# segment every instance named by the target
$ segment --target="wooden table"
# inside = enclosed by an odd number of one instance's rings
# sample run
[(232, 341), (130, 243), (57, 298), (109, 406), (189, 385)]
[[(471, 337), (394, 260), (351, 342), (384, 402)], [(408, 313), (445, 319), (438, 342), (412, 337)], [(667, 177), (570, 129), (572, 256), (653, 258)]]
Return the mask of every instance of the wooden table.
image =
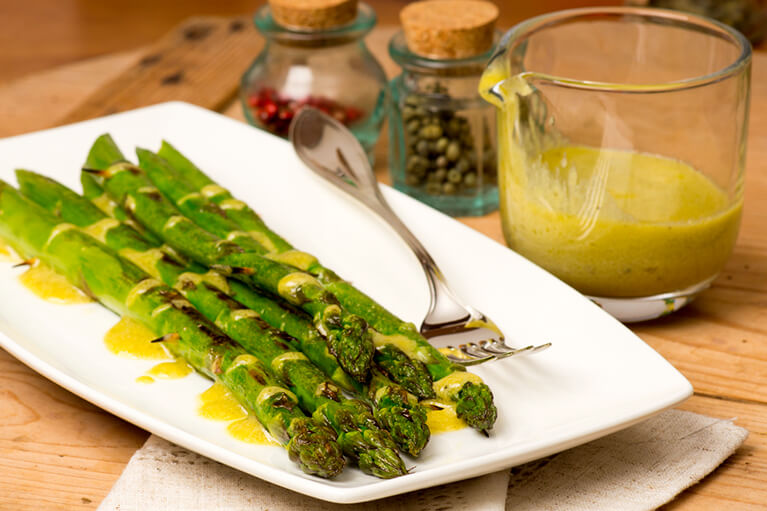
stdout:
[[(679, 408), (726, 419), (732, 418), (752, 432), (743, 447), (712, 474), (665, 507), (669, 510), (767, 509), (767, 227), (767, 55), (754, 56), (752, 107), (746, 181), (746, 203), (741, 231), (735, 251), (720, 278), (696, 302), (672, 316), (632, 327), (635, 332), (685, 374), (695, 387), (695, 395)], [(95, 509), (114, 483), (133, 452), (142, 444), (148, 434), (102, 411), (49, 382), (0, 349), (0, 511)], [(212, 70), (184, 57), (189, 54), (183, 31), (169, 37), (155, 47), (107, 56), (38, 74), (0, 86), (0, 136), (9, 136), (59, 124), (64, 120), (78, 119), (170, 98), (181, 98), (214, 108), (232, 117), (242, 118), (239, 106), (231, 100), (237, 75), (261, 44), (256, 35), (239, 35), (235, 45), (206, 52), (201, 58), (227, 59), (228, 67)], [(164, 88), (156, 85), (173, 69), (146, 65), (159, 55), (174, 65), (182, 65), (190, 82)], [(397, 70), (384, 51), (391, 29), (379, 28), (367, 40), (390, 74)], [(486, 217), (461, 220), (494, 239), (503, 241), (497, 212)], [(217, 78), (207, 86), (194, 85), (215, 71)], [(378, 162), (385, 162), (386, 147), (383, 139), (378, 147)], [(143, 82), (142, 94), (130, 94), (131, 82)], [(218, 26), (230, 26), (231, 20), (218, 20)]]

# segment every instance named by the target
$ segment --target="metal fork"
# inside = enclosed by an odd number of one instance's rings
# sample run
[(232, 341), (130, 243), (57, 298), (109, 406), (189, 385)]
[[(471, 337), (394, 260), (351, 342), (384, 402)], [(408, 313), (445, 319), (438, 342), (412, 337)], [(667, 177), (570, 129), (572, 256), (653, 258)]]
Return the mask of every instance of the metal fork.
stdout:
[(506, 345), (501, 331), (488, 317), (474, 308), (462, 304), (448, 285), (441, 271), (429, 253), (393, 211), (383, 197), (365, 151), (351, 132), (339, 122), (315, 109), (304, 107), (296, 116), (290, 127), (289, 137), (298, 155), (305, 164), (318, 175), (354, 197), (378, 214), (396, 231), (414, 252), (424, 271), (428, 283), (431, 299), (429, 309), (419, 331), (435, 347), (442, 350), (451, 361), (466, 366), (521, 355), (539, 352), (549, 347), (550, 343), (516, 349)]

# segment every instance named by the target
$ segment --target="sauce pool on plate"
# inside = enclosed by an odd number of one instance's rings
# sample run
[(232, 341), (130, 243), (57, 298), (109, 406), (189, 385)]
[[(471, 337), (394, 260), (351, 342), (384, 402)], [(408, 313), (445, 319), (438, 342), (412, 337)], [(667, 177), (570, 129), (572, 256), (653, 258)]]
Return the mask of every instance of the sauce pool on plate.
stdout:
[(432, 435), (435, 435), (465, 428), (467, 424), (457, 416), (455, 406), (434, 400), (427, 400), (420, 402), (427, 412), (427, 425)]
[(263, 427), (257, 419), (248, 415), (246, 411), (237, 401), (230, 391), (219, 383), (215, 383), (199, 396), (198, 414), (206, 419), (221, 421), (229, 421), (227, 431), (232, 437), (247, 443), (265, 445), (279, 445), (266, 432)]
[(123, 317), (105, 334), (104, 341), (107, 348), (110, 352), (119, 356), (130, 358), (154, 360), (163, 360), (171, 358), (161, 343), (150, 342), (158, 336), (142, 324), (128, 317)]
[(19, 278), (20, 282), (28, 289), (44, 300), (58, 304), (79, 304), (91, 302), (92, 300), (78, 289), (67, 281), (66, 278), (54, 271), (48, 266), (36, 260)]

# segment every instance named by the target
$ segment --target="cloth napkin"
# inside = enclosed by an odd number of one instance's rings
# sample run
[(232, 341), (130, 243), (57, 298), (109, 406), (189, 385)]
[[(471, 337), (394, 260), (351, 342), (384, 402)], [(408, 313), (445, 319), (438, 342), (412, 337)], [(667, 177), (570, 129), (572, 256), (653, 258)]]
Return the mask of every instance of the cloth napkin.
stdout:
[(362, 504), (345, 505), (328, 503), (281, 488), (215, 462), (154, 436), (134, 455), (116, 484), (98, 509), (102, 511), (238, 511), (242, 510), (267, 511), (496, 511), (504, 509), (518, 511), (582, 511), (586, 510), (645, 511), (654, 509), (674, 498), (678, 493), (697, 482), (719, 465), (743, 443), (748, 434), (747, 430), (734, 425), (731, 420), (720, 420), (684, 411), (668, 410), (638, 425), (555, 455), (507, 470), (472, 479)]

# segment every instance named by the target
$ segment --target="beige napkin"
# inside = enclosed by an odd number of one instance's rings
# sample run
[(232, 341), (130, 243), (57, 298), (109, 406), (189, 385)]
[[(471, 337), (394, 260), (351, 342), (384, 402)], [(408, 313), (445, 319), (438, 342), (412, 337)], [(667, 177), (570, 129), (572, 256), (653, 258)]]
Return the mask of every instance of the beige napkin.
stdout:
[(396, 510), (419, 511), (476, 511), (515, 510), (579, 511), (588, 510), (637, 511), (652, 510), (665, 503), (712, 471), (742, 444), (749, 432), (727, 420), (720, 420), (688, 412), (669, 410), (636, 426), (550, 457), (497, 473), (363, 504), (343, 505), (328, 503), (289, 491), (214, 462), (154, 436), (135, 454), (111, 492), (99, 507), (99, 511), (240, 511), (383, 511)]

